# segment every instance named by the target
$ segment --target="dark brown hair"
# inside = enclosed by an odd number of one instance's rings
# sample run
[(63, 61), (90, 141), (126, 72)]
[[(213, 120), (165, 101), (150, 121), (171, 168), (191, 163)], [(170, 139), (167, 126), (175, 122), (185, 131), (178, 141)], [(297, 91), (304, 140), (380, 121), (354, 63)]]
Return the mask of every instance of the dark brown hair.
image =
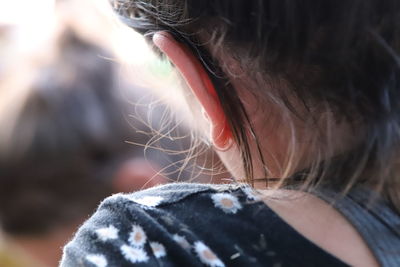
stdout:
[[(400, 3), (395, 0), (375, 0), (325, 1), (223, 0), (111, 0), (114, 8), (124, 22), (147, 37), (158, 31), (168, 31), (194, 51), (202, 61), (212, 78), (234, 134), (235, 140), (241, 148), (242, 156), (248, 180), (253, 180), (251, 156), (247, 138), (261, 138), (254, 135), (250, 121), (236, 90), (231, 84), (227, 70), (216, 56), (220, 52), (227, 51), (246, 68), (245, 72), (255, 80), (261, 74), (275, 90), (266, 91), (260, 83), (257, 89), (249, 88), (263, 93), (282, 109), (282, 118), (301, 119), (305, 128), (316, 129), (314, 159), (308, 167), (305, 184), (309, 185), (329, 181), (348, 191), (354, 184), (368, 183), (383, 191), (384, 196), (390, 199), (395, 206), (400, 210), (398, 156), (400, 130)], [(349, 126), (349, 131), (359, 136), (356, 147), (351, 150), (332, 156), (333, 147), (338, 141), (333, 129), (344, 122)], [(296, 166), (298, 136), (293, 132), (292, 150), (287, 152), (287, 166)], [(322, 113), (329, 117), (323, 127), (317, 123)], [(300, 108), (293, 104), (292, 97), (302, 104)], [(201, 36), (210, 36), (205, 42)], [(267, 168), (265, 176), (270, 177)], [(322, 139), (321, 132), (326, 134)], [(293, 123), (288, 119), (285, 123)]]

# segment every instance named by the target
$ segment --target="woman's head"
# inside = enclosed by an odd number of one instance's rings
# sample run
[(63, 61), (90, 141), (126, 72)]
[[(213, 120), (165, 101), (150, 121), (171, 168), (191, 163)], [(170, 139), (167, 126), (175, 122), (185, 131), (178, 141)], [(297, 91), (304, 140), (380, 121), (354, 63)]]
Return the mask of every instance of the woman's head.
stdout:
[[(400, 91), (400, 4), (395, 0), (380, 1), (376, 0), (328, 1), (268, 1), (246, 0), (236, 1), (156, 0), (152, 1), (130, 0), (113, 0), (114, 7), (125, 23), (149, 37), (158, 32), (168, 32), (177, 43), (183, 45), (200, 63), (216, 91), (216, 106), (220, 106), (232, 136), (238, 153), (230, 149), (232, 153), (219, 153), (224, 157), (240, 155), (242, 169), (249, 180), (265, 177), (285, 178), (307, 168), (307, 184), (329, 181), (346, 188), (355, 183), (369, 183), (381, 189), (399, 206), (400, 202), (396, 193), (399, 189), (397, 159), (399, 141)], [(175, 63), (198, 98), (199, 94), (192, 86), (197, 83)], [(166, 51), (161, 40), (157, 45), (174, 63), (180, 59)], [(208, 116), (210, 111), (204, 105), (205, 101), (199, 99)], [(215, 136), (225, 136), (220, 129)], [(227, 160), (232, 163), (238, 160)]]

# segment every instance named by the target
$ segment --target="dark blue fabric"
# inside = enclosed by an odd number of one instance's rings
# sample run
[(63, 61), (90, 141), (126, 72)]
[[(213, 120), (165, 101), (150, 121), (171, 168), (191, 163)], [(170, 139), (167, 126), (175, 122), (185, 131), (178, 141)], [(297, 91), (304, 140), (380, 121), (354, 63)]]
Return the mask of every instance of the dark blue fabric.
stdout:
[(192, 184), (172, 184), (126, 195), (119, 194), (106, 199), (91, 218), (81, 227), (74, 238), (65, 248), (61, 267), (90, 266), (101, 267), (112, 266), (275, 266), (348, 266), (338, 259), (319, 248), (294, 230), (254, 195), (250, 191), (248, 187), (232, 186), (219, 186)]

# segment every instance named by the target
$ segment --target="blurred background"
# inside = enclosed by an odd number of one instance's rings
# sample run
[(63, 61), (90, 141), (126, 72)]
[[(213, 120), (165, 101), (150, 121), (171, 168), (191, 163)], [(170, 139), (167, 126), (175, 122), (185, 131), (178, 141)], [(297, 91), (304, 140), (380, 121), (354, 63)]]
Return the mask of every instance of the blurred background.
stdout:
[(147, 46), (142, 37), (121, 24), (111, 11), (107, 0), (1, 0), (0, 5), (0, 243), (0, 266), (56, 266), (61, 256), (63, 246), (71, 237), (77, 227), (94, 211), (101, 200), (110, 195), (119, 192), (130, 192), (169, 182), (184, 181), (214, 183), (229, 181), (227, 174), (216, 156), (205, 142), (200, 142), (196, 132), (187, 130), (192, 126), (191, 112), (184, 99), (189, 92), (181, 93), (181, 81), (169, 63), (158, 59)]

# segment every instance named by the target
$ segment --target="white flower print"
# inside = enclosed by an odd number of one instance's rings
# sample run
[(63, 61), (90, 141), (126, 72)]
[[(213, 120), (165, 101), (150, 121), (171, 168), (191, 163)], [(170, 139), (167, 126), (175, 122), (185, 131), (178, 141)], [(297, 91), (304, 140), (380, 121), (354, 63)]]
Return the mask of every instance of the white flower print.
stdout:
[(223, 262), (215, 255), (216, 254), (209, 249), (203, 242), (198, 241), (194, 243), (194, 248), (198, 256), (203, 263), (211, 267), (223, 267), (225, 266)]
[(238, 198), (230, 194), (226, 193), (216, 193), (211, 196), (215, 206), (221, 209), (226, 213), (236, 214), (236, 212), (242, 208), (241, 203), (240, 205)]
[(162, 197), (158, 196), (146, 196), (141, 198), (130, 197), (126, 197), (130, 200), (143, 206), (151, 208), (158, 206), (164, 199)]
[(173, 240), (178, 243), (181, 247), (187, 250), (190, 250), (191, 246), (187, 240), (186, 239), (186, 238), (180, 235), (176, 234), (173, 235)]
[(136, 248), (126, 245), (122, 245), (120, 248), (122, 255), (129, 261), (133, 263), (144, 262), (148, 261), (149, 258), (145, 251), (141, 248)]
[(248, 186), (246, 186), (241, 188), (242, 190), (245, 194), (248, 200), (253, 201), (260, 201), (261, 199), (259, 193), (254, 189)]
[(87, 261), (88, 261), (93, 264), (97, 267), (106, 267), (108, 263), (104, 255), (98, 254), (90, 254), (86, 256)]
[(118, 238), (118, 234), (119, 230), (112, 225), (109, 226), (104, 228), (102, 228), (95, 230), (96, 233), (100, 240), (105, 241), (112, 239), (116, 239)]
[(145, 243), (147, 239), (147, 238), (146, 234), (141, 226), (137, 225), (134, 225), (133, 224), (131, 234), (130, 232), (128, 240), (131, 246), (136, 247), (142, 247)]
[(166, 250), (164, 246), (160, 243), (156, 242), (150, 242), (150, 245), (152, 249), (153, 253), (154, 254), (156, 258), (160, 258), (166, 256)]

